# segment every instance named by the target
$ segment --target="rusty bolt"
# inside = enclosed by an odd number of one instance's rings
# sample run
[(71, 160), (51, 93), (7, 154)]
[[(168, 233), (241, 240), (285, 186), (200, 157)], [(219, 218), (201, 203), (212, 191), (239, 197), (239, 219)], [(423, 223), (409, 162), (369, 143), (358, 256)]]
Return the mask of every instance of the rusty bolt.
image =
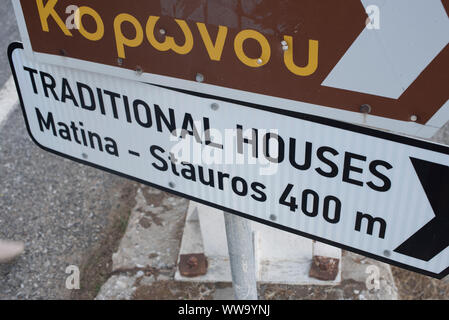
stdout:
[(326, 281), (331, 281), (335, 280), (338, 274), (339, 268), (339, 259), (327, 257), (318, 256), (314, 256), (312, 262), (311, 268), (309, 274), (310, 277), (321, 280)]
[(207, 260), (204, 254), (186, 254), (180, 255), (179, 270), (181, 275), (185, 277), (196, 277), (202, 275), (206, 275), (208, 266)]
[(191, 256), (187, 261), (187, 265), (191, 268), (194, 268), (198, 266), (198, 260), (195, 256)]

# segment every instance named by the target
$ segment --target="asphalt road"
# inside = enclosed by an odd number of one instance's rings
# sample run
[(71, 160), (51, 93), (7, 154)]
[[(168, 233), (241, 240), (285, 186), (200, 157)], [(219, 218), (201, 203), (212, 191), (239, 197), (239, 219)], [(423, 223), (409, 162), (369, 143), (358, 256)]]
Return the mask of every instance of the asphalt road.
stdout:
[(2, 1), (0, 8), (0, 73), (0, 89), (10, 76), (10, 71), (7, 54), (7, 50), (9, 43), (20, 40), (20, 37), (15, 18), (14, 13), (12, 6), (11, 1)]
[[(0, 299), (68, 299), (71, 293), (65, 286), (67, 276), (65, 272), (68, 265), (80, 265), (83, 259), (103, 237), (113, 209), (119, 206), (123, 186), (130, 183), (122, 179), (51, 155), (41, 150), (33, 144), (26, 131), (23, 118), (18, 105), (0, 128), (0, 239), (11, 239), (24, 241), (26, 245), (26, 252), (14, 263), (0, 265)], [(6, 52), (9, 42), (20, 40), (11, 3), (9, 1), (2, 1), (0, 8), (0, 89), (10, 76), (10, 70)]]

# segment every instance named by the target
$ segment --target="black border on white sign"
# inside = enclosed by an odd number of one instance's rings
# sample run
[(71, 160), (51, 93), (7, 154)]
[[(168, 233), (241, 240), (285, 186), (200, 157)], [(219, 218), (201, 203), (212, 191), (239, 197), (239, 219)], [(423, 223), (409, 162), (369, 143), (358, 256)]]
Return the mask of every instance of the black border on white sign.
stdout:
[[(17, 49), (24, 49), (23, 44), (19, 42), (12, 42), (8, 48), (8, 56), (11, 69), (15, 82), (28, 133), (33, 142), (43, 150), (64, 158), (132, 180), (181, 197), (237, 215), (243, 218), (252, 220), (269, 226), (278, 229), (314, 240), (368, 257), (389, 264), (405, 269), (439, 279), (443, 278), (449, 274), (449, 266), (439, 274), (434, 273), (408, 265), (400, 263), (396, 261), (335, 242), (268, 221), (200, 199), (178, 192), (168, 187), (163, 187), (101, 166), (87, 161), (75, 158), (45, 147), (39, 144), (36, 139), (32, 136), (19, 85), (15, 68), (12, 57), (13, 52)], [(213, 99), (221, 101), (228, 102), (255, 109), (299, 119), (358, 133), (400, 143), (449, 155), (449, 147), (420, 140), (356, 125), (312, 115), (249, 103), (195, 92), (147, 83), (147, 84), (203, 98)]]

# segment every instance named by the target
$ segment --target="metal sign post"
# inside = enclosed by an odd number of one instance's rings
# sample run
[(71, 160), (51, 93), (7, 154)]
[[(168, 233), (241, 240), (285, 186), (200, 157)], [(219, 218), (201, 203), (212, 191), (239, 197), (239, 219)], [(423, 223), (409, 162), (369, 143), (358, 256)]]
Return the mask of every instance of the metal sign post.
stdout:
[(258, 300), (257, 289), (256, 274), (253, 238), (249, 220), (240, 217), (226, 212), (224, 212), (225, 223), (229, 254), (234, 292), (236, 300)]

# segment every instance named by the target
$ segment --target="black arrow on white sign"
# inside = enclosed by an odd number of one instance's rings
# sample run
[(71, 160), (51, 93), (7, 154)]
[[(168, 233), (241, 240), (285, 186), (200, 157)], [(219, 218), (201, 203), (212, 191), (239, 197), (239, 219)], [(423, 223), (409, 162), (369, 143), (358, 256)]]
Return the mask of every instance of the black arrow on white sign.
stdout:
[(443, 165), (414, 158), (410, 158), (435, 215), (435, 218), (430, 221), (403, 243), (393, 251), (421, 260), (429, 261), (449, 246), (449, 167)]

